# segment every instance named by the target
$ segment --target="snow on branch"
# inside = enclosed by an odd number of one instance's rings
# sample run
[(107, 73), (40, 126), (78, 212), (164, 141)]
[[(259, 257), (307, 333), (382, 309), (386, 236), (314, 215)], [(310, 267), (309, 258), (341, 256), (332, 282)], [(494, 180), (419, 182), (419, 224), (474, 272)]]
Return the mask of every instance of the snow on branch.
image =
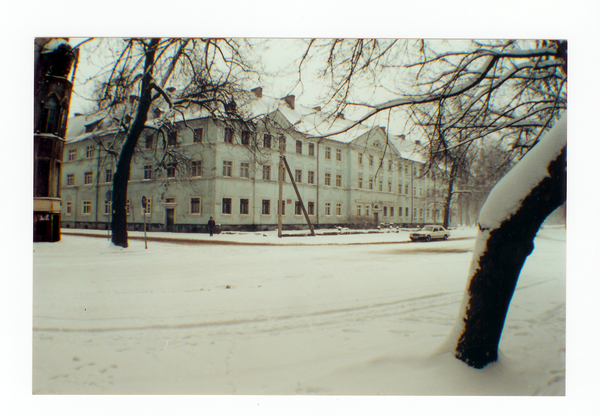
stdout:
[(551, 161), (559, 155), (567, 143), (567, 112), (565, 111), (561, 118), (539, 142), (523, 158), (492, 190), (480, 212), (479, 219), (480, 227), (486, 229), (495, 229), (518, 209), (523, 200), (531, 191), (536, 186), (545, 178), (549, 176), (547, 169)]

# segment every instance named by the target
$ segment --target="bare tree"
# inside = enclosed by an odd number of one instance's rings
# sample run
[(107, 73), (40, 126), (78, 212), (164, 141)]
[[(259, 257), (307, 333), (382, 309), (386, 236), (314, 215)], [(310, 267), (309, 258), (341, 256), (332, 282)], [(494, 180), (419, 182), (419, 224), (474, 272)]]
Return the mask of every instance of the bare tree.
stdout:
[(224, 123), (244, 122), (235, 103), (242, 91), (239, 85), (245, 77), (254, 72), (247, 63), (248, 43), (227, 39), (141, 39), (134, 38), (101, 40), (105, 47), (95, 46), (98, 51), (108, 52), (112, 57), (98, 76), (101, 80), (95, 94), (96, 110), (109, 123), (113, 123), (120, 131), (114, 136), (116, 141), (106, 146), (106, 151), (118, 154), (113, 180), (112, 207), (112, 242), (117, 246), (128, 247), (126, 209), (127, 191), (131, 162), (142, 132), (148, 128), (147, 123), (150, 111), (154, 111), (154, 127), (161, 151), (155, 155), (157, 167), (185, 169), (187, 158), (174, 146), (169, 146), (168, 135), (175, 127), (172, 119), (182, 119), (186, 125), (185, 111), (192, 106), (220, 116)]
[[(481, 139), (502, 141), (519, 162), (494, 188), (478, 219), (479, 230), (467, 287), (456, 327), (451, 336), (451, 344), (457, 358), (474, 367), (481, 368), (497, 360), (499, 342), (508, 308), (523, 264), (533, 249), (533, 240), (544, 219), (566, 201), (566, 113), (567, 45), (565, 41), (520, 41), (460, 42), (460, 51), (453, 51), (444, 43), (419, 40), (415, 41), (339, 40), (309, 41), (299, 69), (305, 66), (310, 49), (318, 48), (324, 57), (322, 75), (328, 76), (332, 84), (328, 104), (331, 115), (350, 109), (355, 111), (354, 124), (347, 127), (345, 131), (383, 112), (393, 112), (404, 109), (429, 134), (429, 164), (437, 164), (441, 158), (447, 160), (446, 169), (451, 181), (458, 177), (470, 144)], [(357, 89), (362, 83), (384, 90), (390, 97), (375, 104), (357, 103)], [(452, 197), (453, 189), (450, 185), (446, 198)], [(565, 116), (558, 122), (562, 112)]]

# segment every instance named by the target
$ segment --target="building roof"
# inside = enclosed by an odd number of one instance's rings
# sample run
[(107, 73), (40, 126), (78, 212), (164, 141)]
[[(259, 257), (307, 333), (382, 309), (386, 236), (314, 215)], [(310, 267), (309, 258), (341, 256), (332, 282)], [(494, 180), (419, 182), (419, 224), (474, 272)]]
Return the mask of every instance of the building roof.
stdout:
[[(357, 124), (353, 121), (344, 119), (343, 116), (329, 117), (323, 113), (319, 107), (309, 107), (295, 103), (295, 96), (289, 96), (282, 98), (276, 98), (248, 92), (244, 101), (237, 109), (245, 120), (258, 120), (266, 118), (274, 118), (277, 113), (286, 119), (294, 130), (310, 138), (319, 139), (325, 137), (329, 140), (349, 144), (368, 133), (381, 128), (377, 126), (369, 126), (364, 123)], [(122, 108), (109, 114), (108, 110), (101, 111), (87, 115), (77, 115), (69, 119), (66, 142), (75, 142), (87, 139), (93, 135), (109, 134), (118, 132), (118, 112), (125, 114), (132, 104), (125, 104)], [(171, 112), (167, 103), (163, 101), (156, 105), (163, 113), (159, 115), (150, 110), (146, 124), (150, 128), (157, 127), (167, 114), (172, 122), (176, 122), (216, 116), (205, 108), (195, 104)], [(425, 158), (419, 153), (422, 147), (416, 143), (403, 137), (388, 135), (389, 142), (399, 153), (403, 158), (423, 163)]]

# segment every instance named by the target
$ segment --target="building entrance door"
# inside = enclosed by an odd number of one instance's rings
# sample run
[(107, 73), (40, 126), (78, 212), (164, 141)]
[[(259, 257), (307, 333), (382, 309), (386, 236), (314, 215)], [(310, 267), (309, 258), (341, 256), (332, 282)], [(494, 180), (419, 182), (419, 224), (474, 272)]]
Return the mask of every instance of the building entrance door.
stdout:
[(174, 208), (167, 208), (166, 211), (166, 231), (169, 232), (173, 232), (174, 230)]
[(380, 213), (376, 212), (374, 214), (374, 221), (376, 226), (379, 225), (379, 214)]

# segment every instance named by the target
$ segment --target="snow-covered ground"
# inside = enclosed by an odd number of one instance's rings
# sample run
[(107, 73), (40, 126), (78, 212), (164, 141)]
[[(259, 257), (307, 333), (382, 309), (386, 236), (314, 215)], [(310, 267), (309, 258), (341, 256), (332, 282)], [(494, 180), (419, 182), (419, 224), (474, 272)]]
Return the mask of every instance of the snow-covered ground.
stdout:
[[(475, 230), (453, 230), (451, 240), (426, 243), (408, 243), (408, 232), (378, 234), (277, 238), (275, 233), (219, 234), (212, 241), (250, 242), (246, 245), (200, 244), (177, 244), (149, 241), (147, 251), (142, 240), (131, 240), (128, 250), (114, 247), (104, 238), (64, 235), (59, 243), (38, 243), (33, 245), (33, 394), (54, 394), (347, 395), (565, 395), (566, 231), (560, 227), (546, 227), (537, 235), (536, 248), (523, 269), (502, 336), (500, 361), (481, 370), (471, 369), (440, 348), (457, 317), (473, 249)], [(153, 233), (148, 236), (187, 239), (211, 239), (205, 235)], [(251, 244), (259, 242), (284, 245), (267, 246)]]

